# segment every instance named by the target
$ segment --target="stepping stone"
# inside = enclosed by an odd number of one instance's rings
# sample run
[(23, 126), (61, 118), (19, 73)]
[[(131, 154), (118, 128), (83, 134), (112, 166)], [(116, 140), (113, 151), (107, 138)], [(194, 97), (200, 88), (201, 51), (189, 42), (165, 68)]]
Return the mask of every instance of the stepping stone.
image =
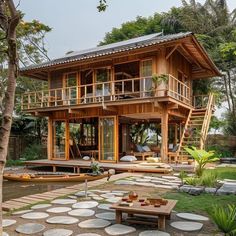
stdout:
[(72, 208), (76, 208), (83, 209), (93, 208), (97, 206), (98, 204), (98, 202), (94, 201), (81, 201), (83, 202), (79, 202), (72, 205)]
[(101, 235), (94, 233), (84, 233), (76, 235), (77, 236), (101, 236)]
[(95, 215), (97, 218), (107, 220), (115, 220), (116, 218), (116, 217), (115, 213), (111, 212), (105, 212), (103, 213), (99, 213)]
[(52, 229), (45, 231), (43, 234), (43, 236), (69, 236), (73, 234), (73, 231), (65, 229)]
[[(74, 194), (74, 195), (78, 197), (85, 197), (85, 191), (81, 191)], [(87, 194), (88, 195), (92, 193), (93, 192), (88, 191)]]
[(73, 224), (78, 222), (80, 221), (76, 218), (69, 216), (57, 216), (49, 218), (45, 221), (48, 223), (53, 224), (63, 224), (68, 225)]
[(107, 193), (99, 195), (104, 198), (114, 198), (115, 196), (115, 194), (110, 193)]
[(136, 182), (150, 182), (150, 179), (144, 179), (138, 178), (140, 179), (136, 179)]
[(10, 235), (5, 232), (3, 232), (2, 236), (8, 236)]
[(97, 190), (97, 192), (102, 193), (110, 193), (112, 191), (108, 190)]
[(100, 195), (93, 193), (92, 193), (87, 196), (91, 197), (98, 197)]
[(86, 220), (79, 223), (78, 226), (82, 228), (104, 228), (110, 225), (111, 223), (109, 221), (101, 219), (88, 219), (90, 220)]
[(120, 197), (124, 196), (125, 193), (119, 192), (112, 192), (111, 194), (115, 195), (116, 196), (122, 196)]
[(77, 200), (73, 199), (56, 199), (54, 200), (50, 203), (57, 204), (63, 204), (61, 205), (73, 204), (77, 202)]
[(92, 197), (93, 200), (98, 201), (104, 200), (104, 198), (97, 196), (99, 197)]
[(125, 194), (129, 193), (129, 191), (117, 190), (113, 190), (112, 193), (121, 193)]
[(199, 221), (207, 221), (210, 219), (204, 216), (199, 215), (190, 213), (179, 213), (175, 215), (179, 216), (178, 217), (186, 220)]
[(162, 176), (162, 179), (173, 180), (179, 180), (179, 178), (175, 176)]
[(20, 210), (22, 211), (17, 211), (12, 213), (12, 215), (18, 215), (28, 213), (34, 211), (32, 210)]
[(68, 197), (68, 198), (73, 199), (77, 199), (77, 197), (72, 195), (71, 195), (69, 196)]
[(184, 221), (176, 221), (178, 222), (173, 222), (170, 224), (172, 227), (182, 231), (186, 231), (188, 232), (200, 230), (203, 226), (203, 224), (201, 223), (196, 222)]
[(29, 213), (24, 214), (20, 217), (22, 218), (25, 219), (33, 219), (31, 220), (38, 219), (43, 219), (48, 217), (49, 215), (47, 213), (43, 212), (31, 212)]
[(117, 185), (134, 185), (137, 183), (135, 181), (125, 180), (119, 180), (114, 183)]
[(170, 236), (170, 234), (162, 231), (156, 230), (146, 230), (148, 231), (144, 231), (139, 234), (139, 236)]
[(111, 226), (110, 226), (106, 228), (105, 227), (105, 232), (109, 235), (127, 235), (127, 234), (135, 232), (137, 230), (133, 227), (120, 224), (115, 224)]
[(114, 209), (110, 209), (110, 207), (113, 205), (111, 204), (99, 204), (98, 207), (98, 209), (106, 210), (110, 211), (114, 211)]
[(114, 197), (112, 198), (106, 199), (107, 202), (111, 203), (115, 203), (121, 200), (121, 197)]
[(2, 227), (7, 227), (12, 225), (16, 223), (16, 220), (7, 219), (3, 219), (2, 222)]
[(53, 207), (55, 208), (50, 208), (46, 210), (47, 212), (52, 213), (62, 213), (67, 212), (72, 210), (72, 208), (68, 207)]
[(32, 205), (31, 209), (41, 209), (53, 206), (50, 204), (38, 204), (33, 206)]
[(20, 225), (16, 228), (16, 232), (21, 233), (19, 234), (33, 235), (42, 231), (45, 229), (45, 226), (41, 224), (33, 223), (28, 223), (26, 224)]
[(95, 214), (95, 211), (90, 209), (77, 209), (73, 210), (69, 212), (68, 211), (68, 215), (75, 216), (83, 217), (87, 217), (91, 216)]

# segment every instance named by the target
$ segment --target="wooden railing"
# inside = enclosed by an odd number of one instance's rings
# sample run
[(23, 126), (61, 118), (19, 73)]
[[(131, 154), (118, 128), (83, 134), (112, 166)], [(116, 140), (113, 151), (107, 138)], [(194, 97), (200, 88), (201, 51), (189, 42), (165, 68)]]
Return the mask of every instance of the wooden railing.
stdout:
[(44, 108), (60, 106), (73, 105), (79, 105), (99, 103), (107, 102), (112, 101), (120, 101), (126, 99), (138, 99), (158, 97), (164, 97), (168, 96), (173, 98), (183, 103), (191, 105), (190, 93), (190, 89), (188, 86), (171, 75), (168, 74), (169, 78), (167, 83), (162, 83), (155, 87), (151, 77), (134, 78), (121, 80), (112, 81), (100, 83), (82, 85), (73, 87), (51, 89), (42, 91), (30, 92), (23, 94), (21, 104), (22, 110), (26, 110), (38, 108)]

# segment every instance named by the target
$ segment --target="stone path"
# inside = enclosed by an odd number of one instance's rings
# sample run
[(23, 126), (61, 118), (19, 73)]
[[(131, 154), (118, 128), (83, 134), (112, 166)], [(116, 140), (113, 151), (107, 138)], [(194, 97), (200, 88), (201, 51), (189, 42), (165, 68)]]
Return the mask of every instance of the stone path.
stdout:
[[(12, 214), (14, 220), (9, 217), (3, 221), (4, 231), (10, 235), (8, 231), (9, 228), (14, 228), (15, 233), (26, 235), (61, 236), (68, 236), (72, 235), (81, 236), (123, 235), (156, 236), (169, 236), (169, 233), (156, 230), (144, 230), (140, 233), (141, 226), (134, 224), (129, 225), (123, 220), (124, 224), (116, 224), (114, 210), (108, 208), (113, 204), (109, 202), (120, 200), (122, 196), (127, 196), (128, 191), (116, 190), (99, 190), (93, 189), (89, 191), (90, 198), (98, 197), (102, 199), (101, 202), (92, 200), (84, 200), (84, 191), (78, 191), (80, 192), (74, 190), (74, 194), (66, 198), (60, 198), (52, 200), (48, 203), (37, 204), (31, 207), (31, 210), (25, 210), (16, 212)], [(200, 215), (185, 213), (177, 213), (176, 216), (186, 221), (177, 221), (171, 222), (167, 221), (167, 225), (178, 232), (189, 232), (199, 230), (203, 227), (203, 222), (209, 220), (208, 218)], [(140, 176), (129, 176), (128, 181), (136, 182), (140, 184), (150, 184), (161, 185), (178, 183), (178, 178), (174, 177), (163, 177), (165, 178), (146, 176), (140, 179)], [(98, 230), (98, 234), (93, 233), (93, 230)], [(21, 223), (17, 223), (21, 218)]]

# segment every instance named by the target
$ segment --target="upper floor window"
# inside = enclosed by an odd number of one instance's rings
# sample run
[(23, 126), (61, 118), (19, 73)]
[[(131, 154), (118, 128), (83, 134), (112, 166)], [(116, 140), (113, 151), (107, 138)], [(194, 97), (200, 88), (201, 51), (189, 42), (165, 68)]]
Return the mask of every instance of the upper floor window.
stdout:
[(77, 86), (77, 73), (68, 73), (70, 74), (66, 74), (65, 77), (65, 87), (72, 87)]
[(152, 59), (147, 59), (149, 60), (145, 60), (141, 61), (140, 70), (141, 68), (141, 77), (147, 77), (152, 76)]

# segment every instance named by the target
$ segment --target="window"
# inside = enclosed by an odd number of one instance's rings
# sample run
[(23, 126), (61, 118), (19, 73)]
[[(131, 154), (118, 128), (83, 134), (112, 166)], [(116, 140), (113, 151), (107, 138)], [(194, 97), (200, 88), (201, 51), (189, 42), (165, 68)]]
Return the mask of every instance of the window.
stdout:
[(70, 73), (65, 75), (65, 85), (64, 100), (66, 104), (76, 104), (77, 96), (77, 73)]
[(150, 93), (152, 89), (152, 77), (151, 79), (152, 73), (152, 59), (148, 59), (148, 60), (141, 61), (140, 68), (142, 80), (140, 80), (141, 90), (143, 92), (142, 95), (145, 96), (150, 96)]

